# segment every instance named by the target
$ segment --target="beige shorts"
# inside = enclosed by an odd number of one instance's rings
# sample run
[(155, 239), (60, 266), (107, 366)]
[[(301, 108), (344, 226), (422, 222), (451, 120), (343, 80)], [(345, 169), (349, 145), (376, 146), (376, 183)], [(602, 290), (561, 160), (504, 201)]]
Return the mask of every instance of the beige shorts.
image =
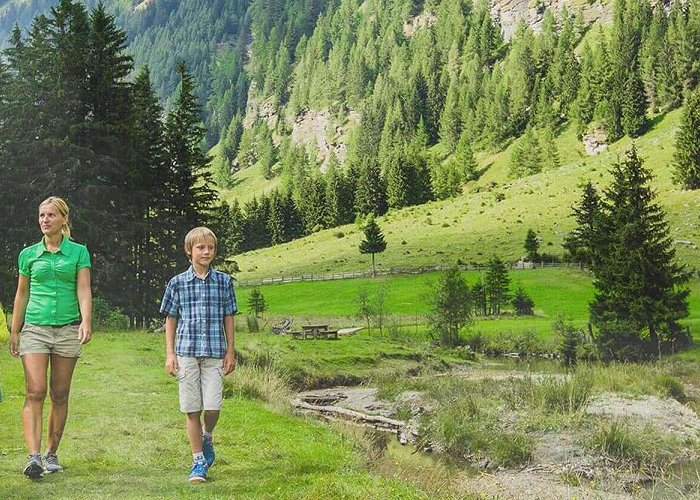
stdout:
[(186, 357), (178, 356), (178, 373), (180, 410), (184, 413), (192, 413), (204, 410), (218, 410), (222, 407), (223, 393), (223, 359)]
[(31, 353), (54, 354), (62, 357), (73, 358), (79, 358), (83, 349), (78, 336), (79, 325), (75, 324), (71, 324), (60, 327), (56, 327), (43, 325), (34, 325), (29, 323), (25, 323), (19, 335), (19, 352), (20, 356)]

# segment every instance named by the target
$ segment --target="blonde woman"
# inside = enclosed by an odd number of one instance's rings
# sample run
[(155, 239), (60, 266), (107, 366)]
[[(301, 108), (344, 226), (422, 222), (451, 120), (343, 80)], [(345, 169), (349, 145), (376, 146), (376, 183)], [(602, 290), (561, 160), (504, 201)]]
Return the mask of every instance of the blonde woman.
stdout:
[[(83, 344), (89, 342), (92, 336), (91, 317), (92, 306), (90, 258), (86, 247), (70, 240), (69, 209), (63, 198), (49, 197), (40, 204), (38, 221), (43, 237), (39, 242), (22, 250), (18, 258), (19, 276), (13, 311), (10, 338), (11, 355), (22, 358), (26, 384), (26, 393), (22, 416), (24, 436), (29, 455), (24, 474), (31, 479), (38, 479), (46, 472), (57, 472), (63, 470), (58, 460), (57, 451), (68, 415), (68, 400), (73, 372)], [(48, 419), (48, 433), (46, 453), (42, 458), (41, 449), (43, 407), (47, 392), (47, 376), (50, 366), (50, 374), (48, 386), (51, 403)]]

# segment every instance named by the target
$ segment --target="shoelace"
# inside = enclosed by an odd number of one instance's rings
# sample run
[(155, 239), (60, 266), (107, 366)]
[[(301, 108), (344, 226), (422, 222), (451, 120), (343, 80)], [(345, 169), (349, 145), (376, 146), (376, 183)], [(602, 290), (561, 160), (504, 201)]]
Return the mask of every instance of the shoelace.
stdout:
[(58, 465), (58, 458), (56, 454), (52, 453), (49, 453), (45, 455), (44, 460), (46, 464), (51, 465)]

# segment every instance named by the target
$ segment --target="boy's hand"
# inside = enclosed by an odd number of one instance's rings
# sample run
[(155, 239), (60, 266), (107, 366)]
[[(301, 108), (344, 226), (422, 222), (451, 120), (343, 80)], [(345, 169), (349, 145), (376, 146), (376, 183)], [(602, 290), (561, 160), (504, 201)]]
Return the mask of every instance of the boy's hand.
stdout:
[(223, 367), (224, 375), (227, 375), (234, 371), (235, 367), (235, 357), (233, 353), (232, 352), (230, 353), (226, 353), (226, 354), (223, 361)]
[(165, 368), (166, 372), (172, 376), (176, 376), (178, 372), (179, 367), (178, 366), (177, 357), (173, 354), (167, 355), (166, 359)]

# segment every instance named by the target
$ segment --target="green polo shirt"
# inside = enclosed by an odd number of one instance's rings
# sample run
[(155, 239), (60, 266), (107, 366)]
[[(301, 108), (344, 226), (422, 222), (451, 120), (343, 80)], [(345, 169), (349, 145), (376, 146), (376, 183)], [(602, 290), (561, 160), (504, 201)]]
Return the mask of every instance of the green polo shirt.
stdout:
[(86, 247), (72, 241), (64, 236), (58, 250), (54, 254), (48, 251), (43, 240), (22, 250), (18, 259), (19, 274), (30, 278), (30, 288), (29, 299), (25, 315), (25, 322), (37, 325), (65, 325), (81, 319), (77, 295), (77, 274), (79, 269), (91, 266), (90, 257)]

